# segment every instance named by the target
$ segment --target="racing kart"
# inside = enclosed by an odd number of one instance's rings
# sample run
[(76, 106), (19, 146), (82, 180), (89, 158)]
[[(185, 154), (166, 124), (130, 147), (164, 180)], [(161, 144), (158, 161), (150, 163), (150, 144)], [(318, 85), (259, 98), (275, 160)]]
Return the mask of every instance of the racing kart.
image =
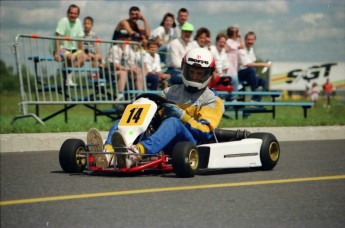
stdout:
[[(231, 168), (258, 168), (262, 170), (272, 170), (276, 165), (280, 156), (280, 147), (276, 138), (273, 134), (259, 132), (253, 133), (243, 130), (215, 129), (212, 139), (207, 142), (196, 145), (188, 141), (182, 141), (176, 144), (174, 148), (170, 151), (163, 151), (156, 155), (142, 154), (134, 153), (127, 149), (130, 145), (141, 141), (143, 136), (147, 137), (153, 134), (157, 129), (162, 121), (162, 117), (161, 113), (163, 109), (164, 103), (171, 103), (164, 98), (156, 94), (144, 93), (146, 94), (139, 95), (133, 103), (127, 105), (121, 118), (118, 127), (118, 131), (124, 136), (126, 143), (126, 148), (118, 151), (128, 151), (126, 152), (117, 152), (115, 147), (115, 157), (113, 152), (104, 152), (102, 151), (90, 152), (90, 147), (98, 145), (92, 144), (86, 144), (82, 139), (68, 139), (62, 144), (59, 154), (59, 160), (61, 168), (68, 173), (80, 173), (85, 171), (94, 172), (135, 173), (141, 172), (152, 169), (159, 170), (163, 172), (172, 171), (179, 177), (192, 177), (200, 170), (209, 170)], [(117, 156), (141, 156), (133, 167), (118, 167), (117, 162)], [(96, 167), (95, 154), (104, 153), (112, 157), (108, 167)]]

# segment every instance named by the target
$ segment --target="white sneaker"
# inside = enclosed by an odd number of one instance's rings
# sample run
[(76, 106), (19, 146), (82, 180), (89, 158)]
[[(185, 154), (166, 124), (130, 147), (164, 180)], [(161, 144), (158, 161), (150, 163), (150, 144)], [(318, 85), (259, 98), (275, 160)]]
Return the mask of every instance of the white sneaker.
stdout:
[(73, 81), (72, 76), (73, 78), (73, 74), (71, 73), (69, 73), (66, 77), (66, 86), (77, 86), (77, 84)]
[(115, 101), (123, 101), (125, 99), (124, 94), (119, 93), (116, 98)]
[[(92, 128), (88, 131), (87, 136), (87, 142), (89, 150), (91, 153), (94, 152), (103, 152), (103, 140), (101, 135), (99, 131), (95, 128)], [(107, 159), (106, 154), (93, 154), (94, 159), (95, 157), (96, 167), (100, 167), (104, 168), (109, 166), (109, 163)]]

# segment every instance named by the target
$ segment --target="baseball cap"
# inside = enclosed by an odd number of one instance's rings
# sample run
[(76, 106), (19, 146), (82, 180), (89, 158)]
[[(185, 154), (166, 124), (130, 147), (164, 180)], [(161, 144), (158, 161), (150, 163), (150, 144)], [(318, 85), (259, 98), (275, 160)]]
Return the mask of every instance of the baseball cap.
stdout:
[(185, 22), (181, 27), (181, 31), (186, 31), (193, 32), (194, 31), (194, 27), (191, 23)]

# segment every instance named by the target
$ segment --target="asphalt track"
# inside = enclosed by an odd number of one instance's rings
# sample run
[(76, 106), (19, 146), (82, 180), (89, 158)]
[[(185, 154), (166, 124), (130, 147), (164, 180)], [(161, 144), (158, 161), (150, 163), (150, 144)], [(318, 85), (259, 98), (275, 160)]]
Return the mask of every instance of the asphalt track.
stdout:
[(131, 176), (98, 175), (90, 174), (67, 174), (62, 172), (58, 162), (58, 151), (15, 153), (1, 153), (1, 200), (0, 204), (1, 216), (1, 227), (345, 227), (345, 157), (344, 153), (345, 139), (341, 140), (286, 141), (280, 142), (282, 154), (279, 163), (273, 171), (261, 171), (246, 169), (234, 169), (204, 172), (200, 173), (193, 178), (184, 179), (178, 178), (172, 173), (165, 174), (152, 172)]

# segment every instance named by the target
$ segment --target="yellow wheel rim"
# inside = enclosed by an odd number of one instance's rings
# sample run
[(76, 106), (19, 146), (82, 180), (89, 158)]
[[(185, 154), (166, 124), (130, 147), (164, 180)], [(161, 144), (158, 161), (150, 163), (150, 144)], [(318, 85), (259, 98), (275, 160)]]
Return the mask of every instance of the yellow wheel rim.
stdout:
[(273, 142), (270, 144), (269, 151), (269, 155), (271, 160), (273, 161), (277, 161), (278, 157), (279, 159), (280, 150), (279, 146), (277, 142)]
[(192, 169), (192, 170), (196, 170), (198, 166), (199, 158), (199, 157), (198, 153), (196, 149), (192, 149), (189, 154), (189, 163)]
[(80, 147), (77, 149), (76, 156), (76, 164), (79, 166), (86, 166), (86, 156), (81, 154), (81, 152), (83, 152), (86, 150), (82, 147)]

